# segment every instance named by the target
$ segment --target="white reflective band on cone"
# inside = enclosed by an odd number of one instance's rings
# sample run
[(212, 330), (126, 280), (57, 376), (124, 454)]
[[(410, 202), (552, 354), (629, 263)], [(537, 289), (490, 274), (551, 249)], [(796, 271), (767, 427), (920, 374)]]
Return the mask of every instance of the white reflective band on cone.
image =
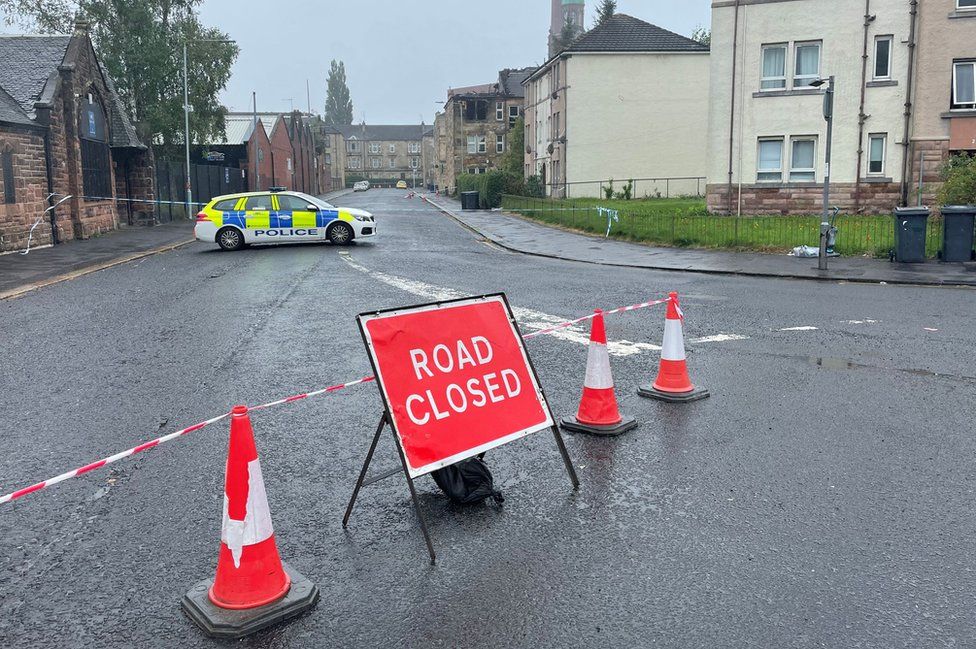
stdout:
[(686, 359), (683, 339), (682, 329), (680, 320), (666, 319), (662, 351), (661, 356), (662, 360), (678, 361), (682, 361)]
[(229, 518), (229, 502), (225, 492), (224, 499), (221, 539), (231, 552), (236, 569), (240, 567), (240, 560), (244, 546), (257, 544), (270, 538), (273, 534), (272, 521), (259, 460), (255, 459), (248, 463), (248, 494), (244, 521)]
[(591, 342), (590, 341), (588, 348), (586, 371), (584, 385), (585, 387), (597, 389), (606, 389), (613, 388), (613, 381), (610, 366), (607, 348), (605, 344)]

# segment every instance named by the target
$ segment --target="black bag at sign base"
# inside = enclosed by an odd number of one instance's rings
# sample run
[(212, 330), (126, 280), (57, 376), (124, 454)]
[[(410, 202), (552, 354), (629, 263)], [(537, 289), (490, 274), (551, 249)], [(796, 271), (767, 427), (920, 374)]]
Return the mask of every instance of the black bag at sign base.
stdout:
[(470, 504), (479, 503), (490, 497), (494, 499), (496, 503), (502, 503), (504, 498), (500, 491), (494, 489), (492, 475), (486, 463), (478, 457), (473, 457), (468, 459), (432, 472), (430, 475), (438, 486), (453, 502), (461, 504)]

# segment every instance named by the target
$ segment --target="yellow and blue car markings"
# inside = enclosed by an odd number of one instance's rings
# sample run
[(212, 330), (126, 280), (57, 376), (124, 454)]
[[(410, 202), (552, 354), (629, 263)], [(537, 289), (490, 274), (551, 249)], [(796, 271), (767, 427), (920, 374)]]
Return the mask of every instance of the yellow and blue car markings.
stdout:
[(272, 195), (272, 204), (273, 210), (267, 211), (254, 210), (248, 211), (244, 209), (247, 197), (240, 198), (237, 202), (234, 210), (221, 212), (210, 207), (205, 208), (209, 218), (217, 227), (234, 226), (244, 230), (266, 230), (298, 229), (303, 230), (325, 228), (336, 220), (352, 223), (354, 219), (349, 213), (342, 210), (321, 210), (314, 212), (303, 210), (281, 210), (277, 196)]

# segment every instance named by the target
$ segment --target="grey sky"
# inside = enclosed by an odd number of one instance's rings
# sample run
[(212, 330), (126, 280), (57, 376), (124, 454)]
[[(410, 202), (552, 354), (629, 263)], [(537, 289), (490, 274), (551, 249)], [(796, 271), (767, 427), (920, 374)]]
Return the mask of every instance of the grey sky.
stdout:
[[(325, 80), (331, 58), (344, 60), (356, 117), (372, 123), (430, 123), (438, 101), (444, 99), (448, 88), (494, 81), (500, 68), (536, 65), (545, 60), (550, 8), (549, 0), (496, 0), (488, 4), (471, 0), (358, 0), (354, 2), (294, 0), (279, 0), (256, 11), (248, 10), (252, 3), (239, 0), (207, 0), (200, 11), (204, 23), (224, 30), (241, 45), (241, 52), (222, 100), (233, 110), (250, 110), (251, 92), (256, 90), (259, 111), (289, 110), (293, 98), (295, 108), (306, 110), (306, 78), (310, 84), (312, 109), (321, 113), (325, 99)], [(618, 11), (688, 36), (697, 25), (710, 25), (710, 0), (618, 0)], [(598, 0), (587, 0), (587, 26), (591, 26)]]

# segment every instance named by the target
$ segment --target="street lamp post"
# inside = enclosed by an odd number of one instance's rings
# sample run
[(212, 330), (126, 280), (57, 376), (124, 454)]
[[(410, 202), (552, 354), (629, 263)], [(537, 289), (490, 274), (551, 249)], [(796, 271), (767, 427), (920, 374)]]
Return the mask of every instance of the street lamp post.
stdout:
[(810, 86), (819, 87), (827, 83), (824, 96), (823, 112), (827, 125), (827, 130), (825, 150), (825, 163), (822, 214), (822, 221), (820, 227), (820, 237), (818, 263), (818, 270), (827, 270), (827, 250), (830, 231), (829, 214), (830, 180), (831, 149), (832, 145), (834, 90), (835, 78), (832, 74), (827, 80), (820, 79), (812, 82)]
[(192, 209), (192, 187), (190, 171), (190, 144), (189, 115), (190, 109), (188, 99), (188, 45), (190, 42), (197, 43), (236, 43), (236, 41), (228, 39), (185, 39), (183, 45), (183, 66), (184, 88), (184, 125), (185, 129), (184, 133), (185, 145), (185, 166), (186, 212), (186, 218), (190, 218)]

